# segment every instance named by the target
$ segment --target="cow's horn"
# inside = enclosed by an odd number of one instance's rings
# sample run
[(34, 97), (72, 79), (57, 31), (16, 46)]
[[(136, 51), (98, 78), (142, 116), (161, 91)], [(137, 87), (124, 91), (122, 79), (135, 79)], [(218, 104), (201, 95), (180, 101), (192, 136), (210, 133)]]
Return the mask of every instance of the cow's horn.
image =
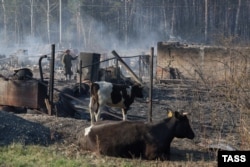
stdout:
[(186, 112), (183, 112), (182, 115), (188, 115), (190, 113)]

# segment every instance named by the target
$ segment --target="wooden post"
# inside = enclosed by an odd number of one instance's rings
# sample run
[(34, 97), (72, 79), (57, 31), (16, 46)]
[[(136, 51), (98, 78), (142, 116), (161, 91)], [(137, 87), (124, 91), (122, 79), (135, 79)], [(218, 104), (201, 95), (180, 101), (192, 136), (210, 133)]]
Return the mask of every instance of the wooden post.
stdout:
[(79, 67), (79, 92), (81, 95), (81, 91), (82, 77), (82, 60), (80, 60)]
[(149, 93), (149, 100), (148, 115), (148, 122), (152, 122), (152, 102), (153, 86), (153, 67), (154, 53), (154, 49), (155, 48), (151, 47), (150, 63), (150, 78)]

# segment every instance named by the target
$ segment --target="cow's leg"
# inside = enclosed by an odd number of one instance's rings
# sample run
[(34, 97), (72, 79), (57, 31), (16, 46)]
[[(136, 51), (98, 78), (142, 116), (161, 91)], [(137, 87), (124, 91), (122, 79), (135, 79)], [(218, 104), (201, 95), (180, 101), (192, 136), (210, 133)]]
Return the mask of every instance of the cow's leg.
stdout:
[(102, 108), (100, 104), (98, 102), (97, 104), (97, 108), (95, 114), (95, 120), (98, 121), (100, 120), (100, 113)]
[(170, 144), (168, 144), (168, 145), (163, 152), (159, 152), (157, 156), (158, 158), (159, 156), (160, 160), (165, 161), (166, 160), (170, 160)]
[(170, 143), (169, 145), (165, 151), (164, 154), (163, 160), (170, 160)]
[(123, 120), (123, 121), (127, 120), (127, 110), (123, 108), (122, 107)]
[(95, 124), (94, 123), (95, 116), (94, 118), (95, 114), (94, 116), (95, 112), (93, 109), (94, 105), (93, 107), (94, 103), (94, 101), (93, 97), (90, 97), (89, 110), (90, 113), (91, 125)]
[(147, 144), (146, 147), (144, 155), (146, 159), (151, 160), (155, 160), (159, 157), (158, 156), (157, 146), (153, 144)]

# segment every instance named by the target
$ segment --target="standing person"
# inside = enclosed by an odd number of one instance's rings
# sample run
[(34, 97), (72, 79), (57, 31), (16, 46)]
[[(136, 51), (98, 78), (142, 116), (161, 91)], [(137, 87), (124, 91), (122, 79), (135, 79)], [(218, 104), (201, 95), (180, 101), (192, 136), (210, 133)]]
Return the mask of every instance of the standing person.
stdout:
[(78, 56), (74, 57), (70, 54), (70, 50), (68, 48), (65, 52), (65, 53), (62, 58), (62, 63), (64, 67), (65, 77), (66, 81), (68, 79), (67, 76), (69, 76), (69, 80), (71, 80), (71, 75), (72, 77), (73, 73), (71, 69), (72, 67), (72, 62), (70, 61), (77, 59)]
[[(77, 78), (77, 74), (79, 62), (78, 60), (74, 61), (72, 63), (72, 70), (74, 74), (74, 80), (78, 79)], [(79, 52), (78, 49), (74, 49), (72, 50), (71, 51), (71, 55), (74, 57), (79, 56)]]

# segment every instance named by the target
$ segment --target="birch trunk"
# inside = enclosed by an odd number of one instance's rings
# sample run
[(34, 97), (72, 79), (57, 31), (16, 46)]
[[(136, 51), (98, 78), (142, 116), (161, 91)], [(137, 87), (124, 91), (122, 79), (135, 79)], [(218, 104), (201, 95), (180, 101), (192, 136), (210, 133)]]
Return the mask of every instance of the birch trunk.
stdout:
[(16, 4), (15, 9), (15, 43), (19, 44), (20, 40), (19, 42), (19, 30), (18, 23), (17, 14), (17, 10), (18, 6)]
[(124, 23), (125, 23), (124, 27), (125, 25), (124, 29), (125, 27), (125, 46), (127, 49), (128, 41), (128, 13), (127, 4), (127, 0), (125, 0), (124, 8), (125, 16)]
[(236, 15), (235, 24), (234, 34), (236, 37), (238, 29), (239, 16), (241, 4), (241, 0), (238, 0), (238, 6)]
[(82, 42), (81, 39), (82, 39), (81, 26), (82, 23), (80, 22), (82, 21), (81, 18), (81, 7), (79, 2), (78, 4), (77, 12), (76, 19), (76, 23), (77, 35), (78, 33), (77, 37), (78, 45)]
[(3, 19), (4, 23), (4, 41), (7, 42), (7, 24), (6, 11), (5, 4), (4, 0), (2, 0), (2, 6), (3, 10), (4, 20)]
[(62, 2), (63, 1), (59, 0), (59, 44), (60, 48), (62, 44)]
[(163, 14), (164, 18), (163, 16), (164, 20), (164, 25), (165, 37), (166, 37), (168, 32), (167, 25), (167, 16), (165, 7), (166, 5), (164, 0), (163, 1), (163, 8), (164, 6), (163, 10)]
[[(174, 0), (173, 5), (173, 9), (171, 21), (171, 25), (170, 36), (174, 37), (172, 36), (174, 36), (174, 32), (175, 18), (175, 0)], [(170, 38), (171, 38), (172, 37), (170, 37)]]
[(34, 0), (30, 0), (30, 10), (31, 8), (30, 12), (30, 16), (31, 22), (30, 27), (31, 25), (30, 29), (31, 27), (31, 36), (34, 37), (34, 29), (33, 25), (34, 25), (33, 21), (34, 11), (33, 10)]
[(207, 43), (207, 35), (208, 21), (208, 0), (205, 0), (205, 33), (204, 31), (205, 37), (205, 43)]
[(47, 29), (48, 39), (48, 43), (50, 43), (50, 2), (51, 1), (47, 0)]

